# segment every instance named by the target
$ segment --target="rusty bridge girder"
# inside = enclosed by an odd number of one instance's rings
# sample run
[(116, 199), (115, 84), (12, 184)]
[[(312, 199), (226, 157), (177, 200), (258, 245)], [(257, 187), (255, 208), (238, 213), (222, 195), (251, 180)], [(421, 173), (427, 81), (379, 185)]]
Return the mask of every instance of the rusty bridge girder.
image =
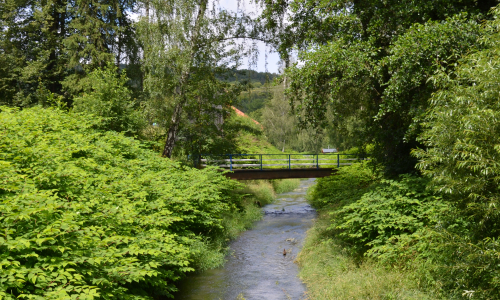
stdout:
[(311, 168), (307, 169), (279, 169), (249, 170), (234, 170), (230, 172), (225, 173), (225, 176), (232, 179), (241, 180), (273, 179), (300, 178), (315, 178), (326, 177), (334, 174), (337, 172), (337, 168)]

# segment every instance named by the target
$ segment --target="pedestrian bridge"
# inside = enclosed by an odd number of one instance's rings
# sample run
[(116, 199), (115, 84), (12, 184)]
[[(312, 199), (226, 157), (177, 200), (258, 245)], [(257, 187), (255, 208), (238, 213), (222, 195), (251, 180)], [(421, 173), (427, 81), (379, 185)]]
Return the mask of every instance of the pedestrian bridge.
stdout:
[(202, 156), (201, 159), (197, 160), (201, 167), (214, 166), (230, 171), (224, 174), (230, 178), (240, 180), (265, 179), (304, 178), (316, 178), (329, 176), (335, 173), (340, 167), (349, 165), (368, 159), (357, 155), (345, 154), (228, 154), (226, 155), (214, 155)]

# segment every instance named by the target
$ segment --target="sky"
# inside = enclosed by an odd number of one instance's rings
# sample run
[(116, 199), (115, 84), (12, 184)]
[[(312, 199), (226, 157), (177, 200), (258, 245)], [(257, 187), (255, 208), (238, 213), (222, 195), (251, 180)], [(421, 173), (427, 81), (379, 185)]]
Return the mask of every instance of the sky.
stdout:
[[(265, 56), (266, 51), (266, 47), (265, 43), (258, 41), (257, 44), (259, 51), (257, 62), (257, 66), (253, 66), (252, 69), (263, 73), (266, 69), (266, 60)], [(269, 52), (271, 47), (267, 47), (268, 54), (267, 55), (267, 71), (273, 73), (278, 73), (279, 63), (279, 55), (275, 52)], [(238, 7), (238, 0), (214, 0), (218, 2), (221, 7), (230, 11), (236, 11)], [(249, 0), (239, 0), (242, 9), (248, 13), (250, 12), (257, 13), (258, 9), (255, 3), (253, 3)], [(242, 69), (248, 68), (248, 60), (244, 59)]]
[[(259, 52), (258, 50), (257, 64), (252, 66), (251, 69), (261, 72), (266, 72), (266, 50), (267, 52), (267, 71), (271, 73), (279, 73), (279, 65), (280, 59), (278, 53), (272, 51), (272, 47), (266, 47), (265, 43), (260, 41), (256, 41)], [(255, 17), (259, 11), (259, 9), (255, 3), (251, 0), (211, 0), (218, 4), (223, 9), (236, 12), (238, 9), (238, 1), (241, 5), (240, 9), (244, 10), (247, 13), (254, 13)], [(248, 69), (249, 61), (246, 57), (242, 62), (241, 69)], [(140, 15), (136, 13), (132, 13), (131, 18), (136, 21)]]

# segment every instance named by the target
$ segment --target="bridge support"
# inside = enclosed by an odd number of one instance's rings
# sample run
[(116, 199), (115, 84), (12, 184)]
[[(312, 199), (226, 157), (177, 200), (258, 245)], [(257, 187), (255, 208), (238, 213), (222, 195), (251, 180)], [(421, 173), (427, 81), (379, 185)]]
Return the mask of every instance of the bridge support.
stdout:
[(298, 178), (313, 178), (326, 177), (331, 175), (335, 173), (338, 169), (334, 168), (311, 168), (309, 169), (268, 169), (260, 170), (256, 169), (244, 170), (233, 170), (233, 172), (225, 173), (225, 177), (226, 176), (232, 179), (241, 180), (269, 179), (275, 179)]

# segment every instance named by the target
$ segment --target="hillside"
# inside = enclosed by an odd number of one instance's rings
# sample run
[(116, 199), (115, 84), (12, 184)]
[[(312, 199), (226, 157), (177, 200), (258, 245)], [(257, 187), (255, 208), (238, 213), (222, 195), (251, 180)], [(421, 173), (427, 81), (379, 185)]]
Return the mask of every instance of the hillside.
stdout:
[[(282, 154), (283, 152), (270, 143), (264, 133), (264, 129), (261, 124), (239, 110), (235, 110), (235, 113), (231, 114), (230, 122), (239, 127), (238, 135), (236, 138), (237, 147), (241, 153), (258, 154)], [(284, 153), (296, 153), (293, 151), (285, 151)]]

